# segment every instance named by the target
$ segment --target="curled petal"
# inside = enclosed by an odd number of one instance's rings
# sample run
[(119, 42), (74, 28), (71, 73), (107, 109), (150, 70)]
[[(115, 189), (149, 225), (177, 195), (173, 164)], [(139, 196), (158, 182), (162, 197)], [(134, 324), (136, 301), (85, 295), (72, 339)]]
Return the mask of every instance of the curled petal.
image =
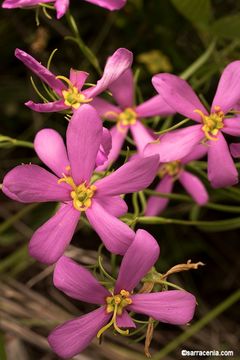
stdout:
[[(146, 209), (145, 214), (147, 216), (156, 216), (166, 208), (169, 202), (169, 200), (170, 199), (157, 196), (150, 196), (148, 200)], [(164, 177), (159, 183), (155, 190), (156, 191), (162, 193), (171, 193), (173, 186), (174, 183), (172, 177), (168, 176), (164, 176)]]
[(208, 157), (208, 178), (213, 188), (225, 187), (235, 185), (238, 181), (238, 173), (236, 169), (235, 165), (230, 154), (228, 146), (221, 132), (219, 132), (217, 141), (209, 141), (208, 146), (209, 144)]
[(155, 88), (171, 108), (172, 108), (178, 113), (183, 115), (188, 118), (192, 119), (199, 122), (201, 121), (201, 116), (197, 113), (193, 111), (197, 109), (203, 112), (203, 114), (208, 114), (207, 110), (203, 106), (195, 93), (187, 82), (177, 76), (172, 74), (163, 73), (156, 75), (152, 78), (152, 83)]
[(198, 177), (184, 170), (180, 173), (179, 180), (182, 184), (186, 190), (199, 205), (203, 205), (207, 203), (208, 201), (208, 194), (205, 187)]
[(73, 85), (73, 86), (77, 87), (78, 91), (81, 91), (82, 88), (85, 83), (86, 80), (89, 75), (90, 74), (86, 72), (73, 69), (71, 69), (70, 72), (70, 80)]
[(137, 230), (136, 235), (132, 243), (129, 247), (123, 258), (116, 283), (114, 292), (117, 294), (123, 289), (128, 291), (132, 291), (137, 285), (140, 281), (147, 273), (153, 266), (159, 257), (160, 249), (157, 242), (147, 231), (139, 229)]
[(68, 321), (65, 323), (59, 326), (51, 332), (48, 338), (48, 342), (55, 353), (62, 358), (67, 359), (71, 358), (79, 353), (85, 349), (96, 335), (101, 328), (106, 325), (111, 317), (111, 314), (107, 314), (104, 307), (100, 307), (100, 308), (87, 314), (73, 320)]
[(62, 111), (68, 109), (68, 106), (65, 105), (63, 100), (57, 100), (57, 101), (46, 103), (34, 103), (33, 101), (29, 101), (25, 103), (26, 106), (32, 110), (38, 112), (57, 112)]
[(56, 264), (54, 271), (54, 275), (53, 280), (55, 288), (56, 287), (72, 298), (80, 300), (88, 303), (99, 304), (105, 304), (105, 298), (111, 295), (93, 276), (90, 272), (66, 256), (62, 256)]
[(30, 255), (39, 261), (46, 264), (52, 264), (56, 262), (63, 254), (65, 250), (69, 244), (72, 238), (78, 223), (80, 215), (79, 211), (72, 207), (72, 203), (62, 205), (55, 215), (39, 228), (34, 233), (29, 244), (29, 251)]
[(67, 166), (69, 166), (69, 162), (67, 154), (65, 145), (62, 138), (58, 132), (52, 129), (43, 129), (38, 132), (34, 140), (34, 148), (38, 156), (42, 161), (46, 165), (58, 176), (61, 178), (66, 171)]
[(99, 199), (93, 201), (91, 206), (86, 212), (87, 217), (90, 223), (95, 230), (98, 234), (106, 247), (111, 253), (123, 255), (126, 251), (131, 243), (135, 235), (134, 231), (127, 225), (105, 210), (104, 205), (104, 201), (102, 206)]
[(30, 55), (23, 51), (19, 49), (15, 49), (15, 55), (19, 60), (23, 62), (26, 67), (27, 67), (34, 73), (44, 82), (55, 91), (58, 95), (62, 96), (62, 91), (66, 88), (64, 84), (53, 74)]
[(183, 325), (187, 323), (192, 320), (195, 310), (196, 305), (196, 301), (195, 297), (191, 294), (185, 291), (171, 290), (172, 291), (167, 291), (151, 293), (147, 294), (137, 294), (132, 296), (133, 303), (128, 307), (129, 310), (138, 313), (144, 314), (162, 322), (178, 325)]
[(96, 166), (100, 166), (104, 164), (108, 159), (108, 156), (110, 151), (112, 147), (112, 139), (111, 134), (109, 130), (105, 128), (103, 128), (102, 138), (99, 150), (97, 154), (96, 162)]
[[(29, 164), (31, 165), (20, 165), (16, 167), (8, 173), (5, 177), (3, 181), (3, 186), (2, 191), (8, 196), (16, 200), (16, 198), (21, 202), (27, 203), (36, 202), (63, 201), (70, 200), (70, 190), (68, 185), (64, 184), (58, 184), (58, 178), (54, 175), (39, 166)], [(13, 193), (13, 197), (9, 196)]]

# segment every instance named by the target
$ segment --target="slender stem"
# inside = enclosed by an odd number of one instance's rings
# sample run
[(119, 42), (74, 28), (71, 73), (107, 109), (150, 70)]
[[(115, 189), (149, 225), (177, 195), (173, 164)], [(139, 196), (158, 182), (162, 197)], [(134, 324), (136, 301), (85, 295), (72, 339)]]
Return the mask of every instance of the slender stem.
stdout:
[(187, 119), (189, 118), (185, 119), (171, 127), (160, 131), (159, 132), (155, 132), (155, 134), (161, 135), (168, 132), (176, 129), (180, 127), (191, 120), (192, 119)]
[(186, 342), (186, 341), (197, 333), (214, 319), (238, 301), (240, 300), (240, 290), (237, 290), (225, 300), (218, 305), (197, 322), (186, 330), (186, 331), (169, 343), (159, 352), (152, 357), (152, 360), (158, 360), (165, 359), (167, 355)]

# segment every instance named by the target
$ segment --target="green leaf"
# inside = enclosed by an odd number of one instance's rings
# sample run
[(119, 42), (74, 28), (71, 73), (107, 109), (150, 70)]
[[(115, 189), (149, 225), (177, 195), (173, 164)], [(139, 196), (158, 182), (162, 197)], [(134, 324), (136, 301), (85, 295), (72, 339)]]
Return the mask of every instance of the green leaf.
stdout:
[(211, 33), (219, 37), (232, 39), (233, 38), (239, 38), (240, 34), (240, 14), (235, 14), (237, 15), (234, 15), (223, 17), (213, 23), (210, 29)]
[(191, 22), (193, 23), (193, 25), (205, 24), (209, 23), (212, 17), (212, 13), (211, 2), (210, 0), (171, 0), (172, 3), (177, 10), (187, 19)]

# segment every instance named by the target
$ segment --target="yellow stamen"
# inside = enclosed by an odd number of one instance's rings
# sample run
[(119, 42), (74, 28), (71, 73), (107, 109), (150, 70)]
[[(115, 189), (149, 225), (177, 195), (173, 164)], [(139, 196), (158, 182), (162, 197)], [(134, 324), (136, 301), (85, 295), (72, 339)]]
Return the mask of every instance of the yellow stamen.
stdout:
[(179, 175), (182, 169), (182, 165), (180, 161), (178, 160), (175, 161), (163, 164), (160, 168), (159, 173), (160, 178), (162, 178), (166, 175), (168, 175), (174, 177), (175, 179), (178, 178)]
[(117, 127), (120, 132), (125, 132), (126, 128), (131, 125), (133, 125), (136, 123), (137, 119), (137, 113), (131, 108), (126, 108), (123, 112), (119, 113), (111, 111), (105, 113), (105, 117), (109, 117), (110, 116), (115, 118), (117, 122)]
[(207, 140), (211, 140), (215, 141), (218, 140), (217, 136), (220, 129), (224, 127), (223, 119), (224, 121), (224, 114), (221, 110), (220, 106), (214, 106), (214, 112), (209, 115), (206, 115), (200, 110), (197, 109), (193, 111), (201, 116), (203, 125), (202, 128), (203, 131)]

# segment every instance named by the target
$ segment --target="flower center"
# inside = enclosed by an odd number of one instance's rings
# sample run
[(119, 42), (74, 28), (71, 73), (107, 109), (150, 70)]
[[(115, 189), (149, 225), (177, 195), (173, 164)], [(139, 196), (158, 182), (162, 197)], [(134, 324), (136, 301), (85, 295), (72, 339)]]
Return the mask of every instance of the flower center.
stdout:
[(125, 110), (120, 113), (114, 112), (115, 111), (110, 111), (105, 114), (105, 116), (111, 115), (112, 117), (113, 115), (117, 122), (117, 127), (120, 132), (124, 132), (126, 128), (127, 127), (136, 123), (137, 119), (137, 113), (131, 108), (126, 108)]
[(92, 202), (92, 197), (93, 197), (96, 190), (97, 189), (95, 185), (86, 186), (86, 181), (81, 184), (77, 186), (74, 182), (73, 178), (69, 176), (64, 175), (63, 178), (59, 179), (58, 182), (59, 184), (63, 182), (64, 182), (71, 186), (73, 190), (72, 190), (70, 194), (72, 199), (73, 199), (73, 204), (76, 210), (81, 211), (85, 211), (91, 206)]
[(168, 175), (177, 178), (179, 174), (182, 169), (182, 165), (180, 161), (178, 160), (175, 161), (163, 164), (160, 168), (159, 173), (160, 178), (162, 178), (166, 175)]
[(113, 315), (111, 321), (106, 325), (98, 331), (97, 338), (100, 338), (103, 333), (109, 328), (113, 325), (115, 330), (119, 333), (123, 335), (129, 334), (129, 330), (125, 330), (125, 331), (120, 329), (117, 324), (117, 317), (118, 315), (122, 315), (123, 309), (129, 305), (132, 304), (132, 300), (130, 297), (130, 293), (127, 291), (123, 289), (124, 290), (121, 290), (119, 294), (110, 296), (106, 298), (106, 312), (108, 313), (112, 313), (113, 311)]
[(207, 140), (211, 140), (215, 141), (218, 140), (217, 135), (220, 129), (224, 127), (223, 119), (224, 121), (224, 114), (219, 106), (215, 106), (214, 108), (215, 112), (214, 112), (209, 115), (204, 115), (202, 111), (197, 109), (193, 111), (197, 113), (201, 116), (203, 125), (202, 128), (203, 131)]
[(60, 79), (66, 82), (68, 85), (69, 86), (68, 90), (62, 90), (62, 94), (64, 99), (64, 104), (75, 109), (77, 109), (79, 108), (81, 104), (88, 103), (92, 101), (92, 98), (88, 99), (86, 97), (83, 93), (79, 92), (77, 87), (75, 87), (69, 79), (64, 76), (57, 76), (56, 78)]

